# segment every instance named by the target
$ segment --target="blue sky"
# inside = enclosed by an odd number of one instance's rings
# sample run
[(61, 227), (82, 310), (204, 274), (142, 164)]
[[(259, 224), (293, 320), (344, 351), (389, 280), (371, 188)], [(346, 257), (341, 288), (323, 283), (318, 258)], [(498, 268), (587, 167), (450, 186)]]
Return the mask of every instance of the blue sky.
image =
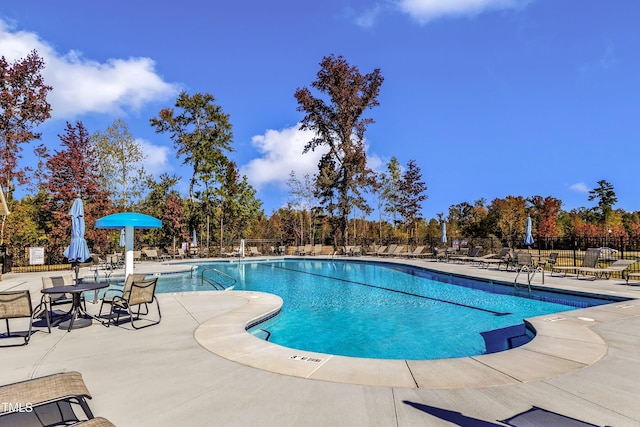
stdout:
[[(50, 97), (54, 117), (40, 127), (45, 144), (55, 149), (66, 120), (82, 120), (90, 132), (105, 129), (116, 118), (122, 118), (146, 150), (148, 170), (190, 176), (175, 156), (169, 137), (155, 134), (148, 121), (164, 107), (173, 106), (179, 91), (210, 93), (232, 120), (235, 152), (230, 154), (255, 188), (267, 215), (287, 202), (287, 180), (292, 169), (299, 177), (316, 171), (318, 155), (301, 153), (308, 136), (297, 129), (302, 116), (293, 97), (296, 88), (308, 86), (315, 78), (323, 55), (342, 55), (365, 74), (379, 67), (385, 79), (379, 98), (381, 105), (368, 112), (375, 121), (366, 134), (370, 165), (381, 171), (393, 155), (404, 165), (415, 158), (428, 188), (423, 213), (428, 219), (458, 203), (513, 195), (561, 198), (564, 210), (595, 205), (588, 201), (588, 193), (602, 178), (612, 183), (619, 200), (614, 207), (638, 211), (635, 164), (640, 155), (638, 109), (640, 88), (640, 3), (636, 0), (332, 0), (305, 2), (291, 0), (214, 2), (187, 0), (176, 2), (45, 0), (5, 2), (0, 7), (0, 53), (9, 59), (21, 58), (35, 48), (46, 61), (45, 80), (55, 88)], [(31, 161), (31, 147), (25, 147), (24, 164)]]

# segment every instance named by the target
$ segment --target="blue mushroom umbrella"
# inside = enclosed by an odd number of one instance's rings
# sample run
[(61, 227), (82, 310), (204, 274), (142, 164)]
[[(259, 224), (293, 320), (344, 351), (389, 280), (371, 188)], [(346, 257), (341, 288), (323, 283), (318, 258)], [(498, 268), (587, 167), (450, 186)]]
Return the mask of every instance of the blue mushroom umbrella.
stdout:
[(447, 242), (446, 229), (446, 224), (444, 221), (442, 224), (442, 230), (441, 241), (442, 243), (446, 243)]
[(84, 209), (82, 200), (78, 198), (74, 200), (74, 202), (69, 213), (71, 217), (71, 239), (70, 244), (65, 250), (63, 254), (74, 267), (76, 275), (76, 286), (78, 281), (79, 264), (91, 258), (87, 243), (84, 237), (85, 231)]
[(524, 244), (530, 247), (530, 246), (534, 244), (534, 240), (532, 236), (532, 222), (530, 216), (528, 216), (526, 220), (526, 233), (524, 241)]
[(133, 272), (133, 255), (134, 229), (139, 229), (160, 228), (162, 224), (161, 220), (145, 214), (130, 212), (124, 212), (106, 216), (96, 220), (95, 227), (106, 229), (122, 229), (124, 226), (125, 234), (125, 278)]

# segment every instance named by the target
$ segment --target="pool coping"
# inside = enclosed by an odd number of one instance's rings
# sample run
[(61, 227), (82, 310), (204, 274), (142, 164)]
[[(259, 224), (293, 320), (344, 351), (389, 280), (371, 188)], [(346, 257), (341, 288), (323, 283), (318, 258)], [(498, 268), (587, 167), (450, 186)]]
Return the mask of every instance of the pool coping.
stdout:
[(636, 299), (526, 319), (536, 331), (536, 338), (523, 346), (502, 352), (462, 358), (430, 360), (394, 360), (347, 357), (287, 348), (258, 338), (248, 333), (246, 327), (272, 315), (280, 310), (283, 300), (276, 295), (259, 292), (225, 291), (245, 299), (247, 304), (224, 314), (212, 318), (195, 328), (194, 337), (203, 348), (223, 358), (248, 366), (288, 376), (341, 383), (408, 388), (457, 388), (480, 387), (515, 384), (537, 381), (573, 372), (596, 363), (607, 354), (608, 346), (604, 339), (591, 328), (597, 325), (640, 315), (640, 300)]

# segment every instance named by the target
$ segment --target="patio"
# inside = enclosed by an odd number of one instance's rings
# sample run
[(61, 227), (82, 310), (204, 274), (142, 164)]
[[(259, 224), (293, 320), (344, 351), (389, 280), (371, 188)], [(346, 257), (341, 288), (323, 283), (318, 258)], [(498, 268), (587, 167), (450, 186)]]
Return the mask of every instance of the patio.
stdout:
[[(553, 322), (579, 322), (575, 337), (559, 337), (557, 345), (564, 348), (567, 356), (555, 358), (556, 367), (566, 367), (571, 360), (571, 369), (557, 368), (557, 373), (534, 379), (511, 378), (509, 385), (463, 385), (467, 372), (462, 368), (445, 383), (423, 388), (378, 386), (332, 382), (279, 374), (233, 362), (206, 350), (194, 337), (197, 328), (209, 320), (249, 306), (250, 292), (209, 292), (159, 294), (164, 319), (159, 325), (138, 331), (117, 327), (105, 328), (98, 324), (69, 332), (56, 329), (50, 334), (38, 332), (27, 346), (1, 350), (4, 369), (0, 373), (0, 385), (62, 371), (80, 371), (93, 397), (89, 403), (94, 414), (110, 419), (117, 426), (151, 426), (184, 424), (186, 420), (189, 426), (247, 426), (251, 425), (308, 426), (345, 425), (396, 426), (505, 425), (497, 422), (528, 410), (533, 406), (598, 425), (637, 426), (640, 422), (638, 399), (640, 392), (640, 305), (637, 300), (590, 312), (588, 319), (583, 315), (549, 316), (547, 335), (553, 335)], [(595, 291), (640, 299), (640, 286), (627, 286), (617, 279), (588, 281), (546, 276), (546, 286)], [(516, 273), (477, 268), (460, 264), (395, 259), (394, 261), (425, 266), (444, 271), (512, 281)], [(605, 348), (602, 357), (576, 365), (575, 359), (585, 356), (570, 353), (582, 339), (581, 328), (593, 330), (601, 339)], [(41, 273), (5, 274), (0, 282), (0, 289), (30, 289), (34, 298), (40, 298)], [(500, 354), (505, 363), (533, 371), (550, 368), (535, 365), (517, 349)], [(137, 272), (158, 272), (175, 270), (176, 265), (145, 262), (136, 267)], [(98, 305), (88, 303), (88, 311), (97, 311)]]

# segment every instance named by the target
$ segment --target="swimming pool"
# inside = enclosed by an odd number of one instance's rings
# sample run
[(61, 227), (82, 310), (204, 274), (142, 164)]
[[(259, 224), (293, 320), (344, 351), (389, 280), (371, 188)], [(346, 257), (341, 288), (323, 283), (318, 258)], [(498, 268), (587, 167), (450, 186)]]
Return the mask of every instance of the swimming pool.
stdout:
[(213, 268), (235, 279), (234, 289), (268, 292), (280, 296), (284, 301), (281, 313), (249, 330), (275, 344), (298, 349), (354, 357), (415, 360), (466, 357), (485, 353), (485, 342), (479, 333), (522, 323), (524, 318), (608, 303), (613, 301), (587, 297), (535, 290), (530, 294), (525, 290), (514, 291), (513, 286), (432, 272), (426, 269), (389, 263), (334, 260), (290, 260), (277, 259), (264, 261), (224, 262), (201, 264), (191, 273), (161, 276), (158, 283), (158, 292), (176, 292), (212, 289), (200, 279), (203, 272)]

